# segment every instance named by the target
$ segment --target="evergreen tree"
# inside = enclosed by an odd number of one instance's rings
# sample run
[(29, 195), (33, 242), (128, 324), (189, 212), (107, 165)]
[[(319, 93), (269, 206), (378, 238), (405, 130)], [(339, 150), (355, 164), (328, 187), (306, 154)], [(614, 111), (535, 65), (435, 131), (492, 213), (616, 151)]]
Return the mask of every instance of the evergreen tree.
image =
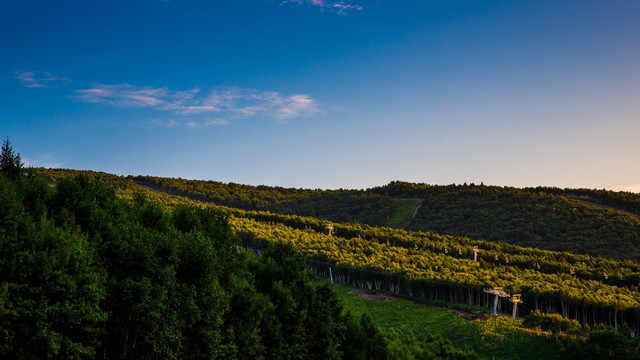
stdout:
[(1, 152), (0, 157), (0, 171), (4, 172), (8, 177), (12, 179), (16, 179), (20, 175), (23, 165), (20, 155), (14, 152), (7, 137), (3, 143)]

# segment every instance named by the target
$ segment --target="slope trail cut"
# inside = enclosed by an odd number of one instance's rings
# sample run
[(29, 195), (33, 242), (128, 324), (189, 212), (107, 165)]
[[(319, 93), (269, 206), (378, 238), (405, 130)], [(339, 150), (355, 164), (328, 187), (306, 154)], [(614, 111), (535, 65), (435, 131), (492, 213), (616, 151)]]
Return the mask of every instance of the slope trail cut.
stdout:
[[(357, 297), (367, 300), (381, 302), (386, 302), (396, 300), (409, 301), (418, 306), (427, 306), (440, 309), (446, 309), (452, 311), (456, 317), (461, 317), (468, 321), (475, 320), (487, 320), (491, 318), (491, 316), (487, 314), (478, 314), (460, 309), (450, 308), (428, 303), (422, 302), (399, 296), (393, 295), (378, 291), (373, 291), (357, 288), (348, 288), (357, 294)], [(334, 286), (341, 286), (343, 285), (337, 284)]]
[(600, 208), (607, 209), (624, 214), (631, 216), (637, 219), (640, 219), (640, 215), (636, 214), (620, 209), (605, 205), (587, 201), (579, 197), (571, 196), (567, 197), (570, 199), (576, 200), (586, 205), (592, 206)]

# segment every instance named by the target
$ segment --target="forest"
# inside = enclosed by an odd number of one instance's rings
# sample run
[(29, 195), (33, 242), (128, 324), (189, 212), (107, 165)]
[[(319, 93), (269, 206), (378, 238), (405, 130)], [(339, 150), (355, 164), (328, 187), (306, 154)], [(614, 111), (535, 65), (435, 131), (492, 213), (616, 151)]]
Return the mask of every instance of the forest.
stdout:
[[(259, 204), (271, 193), (271, 197), (311, 199), (310, 206), (323, 194), (322, 190), (289, 190), (263, 188), (251, 196), (251, 190), (258, 187), (239, 186), (238, 198), (246, 198), (249, 205), (240, 207), (221, 206), (221, 201), (207, 203), (205, 208), (225, 215), (231, 230), (241, 247), (268, 253), (270, 245), (286, 243), (306, 255), (306, 263), (317, 273), (327, 278), (365, 288), (382, 290), (428, 301), (443, 301), (490, 307), (493, 300), (483, 289), (501, 286), (510, 294), (521, 294), (523, 300), (517, 315), (528, 317), (541, 313), (545, 320), (529, 321), (529, 326), (547, 331), (577, 329), (568, 319), (573, 319), (580, 329), (573, 332), (578, 342), (572, 354), (582, 354), (580, 349), (593, 348), (591, 329), (619, 337), (627, 329), (635, 333), (640, 327), (640, 264), (623, 256), (595, 256), (587, 251), (556, 251), (518, 245), (518, 241), (501, 241), (426, 231), (404, 230), (358, 223), (343, 223), (321, 218), (260, 210)], [(555, 207), (559, 215), (540, 220), (542, 227), (561, 226), (562, 214), (571, 213), (573, 207), (584, 206), (581, 213), (574, 214), (573, 225), (602, 229), (608, 226), (633, 229), (633, 217), (607, 209), (602, 209), (557, 195), (535, 192), (529, 189), (508, 189), (472, 185), (425, 188), (413, 184), (418, 190), (401, 183), (399, 187), (388, 188), (384, 194), (378, 189), (357, 192), (348, 190), (334, 192), (349, 194), (341, 198), (355, 203), (372, 198), (370, 194), (393, 199), (390, 195), (406, 198), (415, 197), (419, 191), (431, 191), (443, 197), (433, 203), (447, 203), (441, 199), (462, 192), (460, 206), (475, 202), (481, 204), (490, 198), (497, 202), (489, 208), (498, 220), (505, 205), (516, 218), (519, 210), (527, 216), (517, 221), (525, 222), (528, 217), (539, 218), (545, 211), (533, 208)], [(192, 197), (186, 187), (191, 181), (168, 179), (169, 184), (183, 184), (169, 191), (162, 191), (161, 181), (151, 183), (141, 181), (135, 177), (121, 177), (103, 173), (60, 170), (36, 169), (37, 173), (58, 187), (70, 178), (78, 176), (110, 184), (125, 203), (136, 204), (145, 198), (144, 203), (155, 204), (159, 210), (174, 214), (186, 207), (203, 206), (202, 198)], [(510, 311), (511, 305), (507, 297), (499, 301), (499, 309)], [(417, 216), (408, 223), (408, 229), (421, 220), (421, 209)], [(628, 350), (634, 346), (627, 336), (623, 347)], [(497, 223), (515, 220), (504, 215)], [(430, 209), (426, 195), (422, 207)], [(217, 188), (224, 189), (224, 184), (216, 183)], [(207, 182), (194, 182), (206, 187)], [(589, 220), (580, 223), (581, 216)], [(474, 261), (474, 246), (477, 251)], [(329, 235), (329, 224), (333, 229)]]
[[(144, 176), (130, 176), (126, 179), (153, 190), (168, 194), (177, 195), (196, 201), (212, 202), (218, 205), (245, 210), (256, 210), (282, 214), (313, 217), (341, 223), (359, 223), (374, 226), (385, 226), (399, 206), (397, 199), (415, 199), (420, 206), (415, 217), (401, 223), (400, 227), (407, 230), (432, 232), (556, 251), (562, 251), (621, 259), (640, 259), (640, 216), (632, 216), (639, 213), (640, 194), (586, 189), (528, 188), (523, 189), (470, 184), (441, 186), (398, 182), (365, 190), (350, 190), (290, 189), (278, 187), (240, 185), (240, 184)], [(114, 180), (114, 186), (127, 186), (125, 177)], [(57, 171), (43, 170), (48, 177), (55, 180)], [(623, 210), (633, 214), (624, 213), (613, 209)]]
[(446, 339), (433, 337), (408, 354), (394, 353), (393, 339), (387, 340), (366, 315), (357, 318), (344, 311), (331, 285), (327, 282), (317, 281), (303, 254), (283, 242), (272, 242), (258, 254), (239, 247), (227, 213), (217, 208), (178, 204), (169, 209), (139, 193), (130, 198), (118, 197), (113, 187), (83, 175), (61, 178), (52, 186), (33, 170), (23, 168), (20, 158), (5, 141), (0, 170), (0, 357), (14, 359), (74, 359), (91, 358), (114, 359), (381, 359), (412, 358), (474, 359), (478, 356), (468, 350), (451, 348)]
[(213, 181), (203, 181), (143, 176), (129, 177), (129, 179), (140, 185), (196, 200), (214, 203), (220, 205), (247, 210), (262, 210), (285, 214), (293, 214), (327, 219), (337, 222), (353, 222), (380, 225), (390, 216), (393, 209), (393, 200), (387, 197), (360, 190), (311, 190), (261, 186), (251, 186), (232, 183), (227, 184)]

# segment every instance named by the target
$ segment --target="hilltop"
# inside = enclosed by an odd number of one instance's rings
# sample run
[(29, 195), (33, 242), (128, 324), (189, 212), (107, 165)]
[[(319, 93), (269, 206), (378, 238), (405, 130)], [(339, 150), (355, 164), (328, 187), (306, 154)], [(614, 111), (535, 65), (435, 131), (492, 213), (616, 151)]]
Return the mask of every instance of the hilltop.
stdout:
[[(618, 331), (640, 330), (640, 263), (614, 252), (602, 252), (602, 257), (587, 254), (598, 250), (593, 243), (573, 244), (580, 252), (544, 250), (544, 240), (539, 247), (525, 247), (494, 239), (490, 240), (421, 230), (404, 230), (421, 225), (423, 209), (438, 208), (432, 204), (447, 204), (441, 199), (449, 199), (449, 205), (443, 207), (445, 215), (460, 212), (460, 228), (465, 229), (464, 214), (472, 214), (474, 210), (495, 220), (476, 223), (475, 231), (489, 231), (500, 228), (500, 220), (505, 228), (519, 216), (515, 224), (533, 220), (539, 227), (523, 229), (549, 231), (570, 224), (598, 234), (599, 229), (610, 228), (628, 232), (631, 238), (637, 238), (637, 218), (621, 211), (605, 208), (595, 201), (612, 205), (615, 197), (628, 194), (606, 193), (596, 200), (597, 191), (548, 189), (542, 190), (469, 185), (438, 186), (402, 183), (392, 183), (384, 187), (362, 190), (314, 190), (278, 188), (175, 179), (134, 176), (124, 177), (100, 172), (38, 169), (39, 173), (53, 183), (80, 175), (111, 185), (121, 197), (135, 202), (141, 197), (149, 199), (167, 209), (178, 209), (185, 204), (210, 207), (228, 214), (230, 225), (240, 245), (259, 252), (274, 243), (287, 243), (304, 253), (310, 266), (319, 275), (356, 286), (429, 301), (466, 304), (488, 308), (493, 300), (483, 289), (501, 285), (509, 294), (521, 294), (523, 302), (517, 311), (529, 327), (571, 333), (560, 348), (573, 356), (592, 346), (591, 354), (599, 354), (604, 348), (591, 342), (598, 331), (610, 332), (608, 336), (626, 336)], [(339, 218), (362, 219), (379, 211), (375, 204), (389, 204), (386, 222), (395, 217), (396, 227), (368, 225), (365, 221), (337, 222)], [(508, 312), (512, 306), (507, 298), (499, 301), (498, 308)], [(297, 215), (306, 211), (328, 214), (324, 218)], [(624, 343), (611, 344), (624, 353), (629, 340), (628, 335)], [(578, 230), (561, 239), (566, 244), (572, 244), (571, 236), (580, 235)], [(477, 261), (472, 260), (474, 247), (478, 250)], [(612, 237), (602, 236), (597, 241), (611, 241)], [(559, 244), (547, 241), (548, 248)], [(431, 210), (424, 212), (431, 216), (436, 212)], [(517, 338), (520, 332), (508, 332)], [(528, 341), (509, 340), (524, 344)], [(617, 331), (606, 326), (622, 329)]]
[[(143, 188), (162, 194), (175, 195), (190, 199), (245, 210), (269, 211), (273, 213), (314, 217), (340, 223), (359, 223), (374, 226), (384, 226), (414, 231), (424, 231), (556, 251), (562, 251), (621, 259), (640, 259), (640, 194), (601, 190), (548, 188), (550, 187), (522, 188), (490, 186), (470, 184), (442, 186), (401, 182), (392, 182), (388, 185), (362, 190), (336, 190), (302, 189), (262, 186), (253, 186), (222, 182), (141, 176), (122, 177), (103, 173), (83, 172), (93, 177), (105, 180), (123, 191), (131, 193)], [(57, 179), (78, 172), (71, 170), (37, 169), (53, 183)]]

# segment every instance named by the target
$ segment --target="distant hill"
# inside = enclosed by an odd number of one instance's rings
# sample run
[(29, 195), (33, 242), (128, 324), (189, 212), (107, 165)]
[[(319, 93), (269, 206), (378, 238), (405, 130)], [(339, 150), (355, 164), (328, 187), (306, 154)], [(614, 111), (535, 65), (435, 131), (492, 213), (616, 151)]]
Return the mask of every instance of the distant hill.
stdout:
[[(130, 196), (143, 188), (161, 194), (177, 195), (196, 201), (212, 202), (216, 204), (246, 210), (255, 210), (292, 215), (309, 216), (336, 222), (360, 223), (375, 226), (391, 226), (416, 231), (426, 231), (556, 251), (563, 251), (622, 259), (640, 259), (640, 195), (626, 192), (580, 189), (564, 189), (544, 187), (522, 189), (518, 188), (478, 185), (434, 185), (399, 182), (392, 182), (384, 186), (363, 190), (341, 190), (300, 189), (264, 186), (253, 186), (220, 182), (144, 176), (123, 177), (97, 172), (83, 172), (94, 178), (101, 178)], [(38, 171), (52, 181), (79, 171), (38, 169)]]
[(337, 222), (355, 222), (381, 226), (392, 214), (394, 210), (394, 201), (389, 197), (362, 190), (338, 190), (302, 189), (262, 186), (253, 186), (230, 183), (145, 176), (135, 176), (128, 178), (142, 186), (171, 194), (183, 196), (194, 200), (203, 201), (246, 210), (260, 210), (286, 214), (291, 214), (328, 219)]
[[(283, 242), (306, 254), (308, 262), (317, 273), (336, 281), (370, 289), (386, 290), (424, 300), (489, 307), (493, 302), (484, 289), (502, 286), (508, 293), (521, 295), (520, 315), (532, 314), (535, 309), (551, 315), (539, 321), (563, 322), (562, 317), (576, 319), (575, 339), (582, 343), (591, 341), (590, 328), (598, 335), (604, 325), (639, 331), (640, 327), (640, 262), (631, 260), (637, 237), (637, 218), (619, 211), (585, 203), (585, 194), (579, 200), (563, 191), (467, 185), (437, 186), (394, 182), (383, 187), (364, 190), (302, 190), (160, 178), (117, 176), (105, 173), (40, 169), (40, 173), (51, 181), (79, 174), (113, 185), (120, 196), (133, 198), (133, 203), (144, 203), (144, 197), (160, 202), (179, 215), (182, 204), (218, 198), (218, 203), (197, 206), (225, 212), (239, 245), (259, 251), (272, 243)], [(508, 244), (504, 241), (446, 235), (441, 233), (395, 229), (358, 223), (340, 223), (321, 218), (277, 213), (278, 205), (300, 202), (313, 211), (324, 211), (331, 216), (360, 217), (376, 209), (367, 205), (371, 200), (391, 202), (391, 219), (401, 211), (408, 219), (397, 223), (406, 227), (418, 226), (425, 218), (439, 212), (455, 218), (448, 226), (462, 228), (476, 220), (475, 228), (469, 226), (466, 231), (496, 231), (500, 236), (509, 237), (503, 228), (521, 226), (524, 232), (546, 231), (552, 234), (554, 229), (575, 227), (571, 236), (581, 236), (580, 231), (599, 236), (596, 240), (606, 244), (601, 252), (612, 253), (624, 260), (537, 249)], [(575, 245), (581, 252), (598, 251), (596, 242), (572, 243), (571, 237), (559, 230), (557, 242), (539, 242), (541, 249), (562, 243)], [(615, 242), (614, 236), (601, 236), (608, 228), (628, 232), (632, 246)], [(225, 201), (250, 208), (264, 210), (244, 210), (239, 207), (219, 207)], [(513, 308), (508, 299), (498, 301), (498, 308), (504, 310)], [(345, 205), (336, 207), (331, 200), (337, 193)], [(332, 206), (344, 212), (340, 214), (328, 210)], [(327, 227), (332, 222), (334, 234), (328, 233)], [(410, 203), (415, 212), (406, 211)], [(526, 226), (530, 221), (540, 227)], [(580, 329), (578, 323), (590, 326)], [(148, 217), (153, 225), (153, 212)], [(359, 212), (359, 206), (368, 211)], [(618, 327), (626, 323), (629, 327)]]
[(623, 259), (640, 259), (640, 219), (638, 215), (640, 207), (640, 194), (599, 190), (546, 188), (542, 187), (520, 189), (516, 188), (478, 185), (458, 185), (438, 186), (397, 182), (393, 182), (387, 185), (369, 190), (376, 194), (394, 197), (410, 197), (424, 199), (415, 219), (406, 224), (405, 229), (429, 231), (551, 250), (572, 252)]

